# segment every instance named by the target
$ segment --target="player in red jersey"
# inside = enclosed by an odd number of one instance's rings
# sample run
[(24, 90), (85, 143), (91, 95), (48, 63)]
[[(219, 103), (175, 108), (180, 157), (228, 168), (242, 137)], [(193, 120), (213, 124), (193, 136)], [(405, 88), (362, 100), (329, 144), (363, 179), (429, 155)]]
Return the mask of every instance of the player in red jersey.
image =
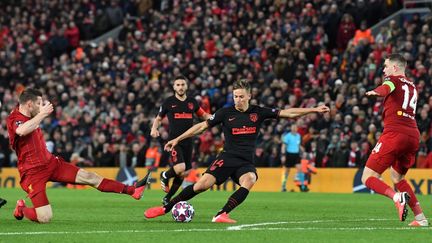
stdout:
[[(415, 119), (417, 98), (417, 92), (415, 84), (405, 76), (406, 60), (401, 54), (390, 54), (384, 63), (384, 81), (382, 85), (373, 90), (366, 92), (366, 96), (377, 96), (384, 97), (384, 107), (383, 114), (384, 130), (369, 158), (365, 167), (362, 178), (362, 182), (369, 188), (378, 193), (393, 199), (398, 211), (400, 220), (405, 221), (408, 212), (407, 203), (415, 215), (415, 220), (408, 225), (413, 226), (428, 226), (428, 222), (411, 187), (404, 178), (409, 168), (414, 164), (416, 153), (419, 147), (420, 136)], [(390, 167), (392, 181), (399, 192), (395, 192), (391, 187), (382, 182), (379, 178), (384, 171)]]
[(250, 87), (249, 83), (244, 80), (240, 80), (233, 85), (233, 95), (235, 106), (221, 108), (209, 119), (193, 126), (179, 136), (171, 140), (165, 145), (165, 149), (170, 151), (181, 141), (201, 133), (207, 129), (221, 124), (225, 140), (224, 149), (217, 157), (216, 160), (212, 163), (198, 182), (185, 188), (182, 192), (162, 207), (154, 207), (146, 210), (144, 214), (146, 218), (153, 218), (161, 216), (169, 212), (176, 203), (190, 199), (202, 192), (206, 191), (215, 184), (220, 185), (225, 182), (228, 178), (232, 178), (240, 187), (230, 197), (224, 206), (213, 218), (211, 222), (220, 223), (233, 223), (237, 222), (229, 217), (229, 213), (244, 201), (248, 195), (250, 190), (256, 182), (258, 178), (257, 172), (254, 163), (254, 158), (256, 143), (261, 126), (266, 119), (289, 118), (296, 118), (313, 112), (322, 113), (328, 112), (329, 108), (323, 105), (318, 107), (310, 108), (292, 108), (283, 110), (267, 108), (248, 104), (251, 98)]
[(142, 197), (143, 192), (149, 176), (147, 176), (133, 186), (128, 186), (116, 181), (104, 178), (94, 172), (90, 172), (66, 162), (61, 158), (53, 155), (47, 150), (46, 145), (41, 128), (39, 126), (42, 120), (53, 112), (53, 105), (49, 102), (43, 103), (41, 92), (35, 89), (28, 89), (23, 91), (19, 98), (19, 104), (11, 113), (7, 119), (7, 126), (9, 137), (9, 141), (12, 148), (16, 152), (18, 159), (18, 169), (21, 179), (20, 184), (24, 191), (26, 191), (33, 204), (33, 208), (27, 207), (22, 199), (18, 200), (14, 213), (15, 219), (20, 220), (24, 217), (36, 222), (43, 223), (48, 223), (52, 217), (52, 210), (46, 194), (46, 185), (47, 181), (62, 182), (76, 184), (89, 185), (103, 192), (126, 193), (138, 200)]

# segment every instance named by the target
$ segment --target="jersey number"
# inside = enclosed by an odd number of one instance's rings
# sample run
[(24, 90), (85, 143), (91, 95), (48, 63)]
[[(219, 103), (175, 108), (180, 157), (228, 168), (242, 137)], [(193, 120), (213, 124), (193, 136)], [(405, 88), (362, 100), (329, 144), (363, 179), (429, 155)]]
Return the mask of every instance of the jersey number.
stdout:
[(417, 92), (416, 89), (413, 89), (413, 95), (410, 100), (410, 94), (409, 90), (408, 85), (404, 84), (402, 87), (402, 88), (404, 91), (404, 100), (402, 105), (402, 109), (406, 110), (408, 108), (408, 104), (413, 110), (413, 113), (415, 116), (416, 112), (417, 96)]

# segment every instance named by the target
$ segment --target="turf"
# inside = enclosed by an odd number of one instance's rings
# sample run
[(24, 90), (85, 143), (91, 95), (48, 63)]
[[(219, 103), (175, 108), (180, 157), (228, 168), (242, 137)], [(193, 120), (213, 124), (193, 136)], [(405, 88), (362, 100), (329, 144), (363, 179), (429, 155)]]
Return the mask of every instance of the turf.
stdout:
[[(101, 193), (95, 190), (48, 189), (48, 194), (55, 215), (50, 224), (36, 224), (27, 220), (17, 221), (12, 215), (16, 200), (25, 196), (24, 192), (19, 189), (5, 189), (1, 188), (0, 197), (7, 199), (9, 203), (0, 209), (0, 242), (136, 242), (140, 241), (151, 242), (237, 242), (354, 242), (431, 242), (432, 227), (420, 228), (410, 228), (406, 225), (414, 218), (411, 211), (406, 222), (398, 222), (396, 210), (391, 201), (381, 195), (359, 194), (279, 193), (266, 193), (252, 192), (244, 203), (231, 213), (232, 218), (238, 220), (237, 224), (231, 225), (210, 223), (211, 218), (222, 207), (230, 193), (226, 192), (208, 191), (191, 200), (195, 210), (195, 218), (189, 223), (175, 223), (169, 215), (150, 220), (144, 219), (143, 213), (146, 208), (160, 204), (162, 193), (155, 190), (145, 192), (143, 200), (137, 201), (124, 195)], [(418, 196), (427, 216), (432, 216), (432, 196)]]

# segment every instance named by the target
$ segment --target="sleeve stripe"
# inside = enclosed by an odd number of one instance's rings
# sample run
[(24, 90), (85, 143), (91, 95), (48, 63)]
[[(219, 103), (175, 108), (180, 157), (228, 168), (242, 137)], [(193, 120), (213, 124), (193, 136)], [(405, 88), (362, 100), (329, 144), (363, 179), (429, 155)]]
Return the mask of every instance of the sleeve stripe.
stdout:
[(390, 87), (390, 92), (393, 92), (395, 88), (395, 85), (390, 81), (387, 81), (383, 82), (383, 85), (386, 85)]

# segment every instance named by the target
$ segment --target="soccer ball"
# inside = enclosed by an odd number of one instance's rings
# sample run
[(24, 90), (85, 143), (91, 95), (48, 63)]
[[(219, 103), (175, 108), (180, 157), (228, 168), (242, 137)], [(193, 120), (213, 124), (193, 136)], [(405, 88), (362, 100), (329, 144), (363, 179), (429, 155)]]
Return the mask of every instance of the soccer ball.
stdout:
[(190, 222), (192, 219), (194, 215), (194, 209), (192, 205), (185, 201), (181, 201), (174, 205), (174, 206), (171, 211), (173, 219), (177, 222)]

